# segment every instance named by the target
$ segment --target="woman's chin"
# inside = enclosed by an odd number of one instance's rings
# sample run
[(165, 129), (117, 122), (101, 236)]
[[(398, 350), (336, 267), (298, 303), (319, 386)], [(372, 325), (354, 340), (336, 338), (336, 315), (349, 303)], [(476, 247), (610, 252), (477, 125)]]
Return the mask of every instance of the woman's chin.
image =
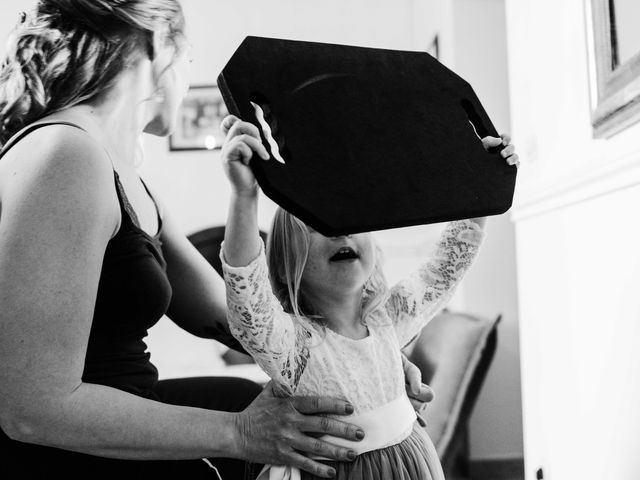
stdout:
[(144, 128), (144, 132), (156, 136), (161, 137), (165, 137), (170, 135), (173, 133), (175, 125), (171, 124), (160, 119), (154, 119)]

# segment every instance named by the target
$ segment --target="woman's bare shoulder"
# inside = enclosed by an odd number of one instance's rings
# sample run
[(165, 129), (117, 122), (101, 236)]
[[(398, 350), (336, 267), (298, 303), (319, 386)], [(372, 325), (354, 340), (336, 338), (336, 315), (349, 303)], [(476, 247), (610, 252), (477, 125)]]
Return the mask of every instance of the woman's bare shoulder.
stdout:
[(91, 173), (92, 176), (111, 171), (111, 166), (105, 151), (84, 131), (79, 128), (69, 125), (54, 124), (40, 127), (29, 133), (15, 143), (0, 160), (0, 174), (12, 176), (19, 173), (27, 173), (32, 170), (40, 171), (47, 170), (65, 171), (70, 169), (79, 175)]
[(65, 125), (49, 125), (35, 130), (18, 141), (0, 160), (0, 202), (3, 213), (7, 212), (14, 203), (23, 201), (28, 197), (37, 197), (44, 210), (49, 205), (67, 206), (71, 213), (75, 210), (91, 209), (100, 218), (106, 216), (114, 221), (114, 229), (119, 221), (119, 211), (115, 189), (113, 168), (104, 149), (84, 131), (76, 127)]

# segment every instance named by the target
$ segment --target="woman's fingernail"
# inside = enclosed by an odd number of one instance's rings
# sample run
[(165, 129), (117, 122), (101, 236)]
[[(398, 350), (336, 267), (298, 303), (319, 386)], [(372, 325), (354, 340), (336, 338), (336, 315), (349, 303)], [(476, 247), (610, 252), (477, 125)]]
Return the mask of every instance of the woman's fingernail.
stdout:
[(334, 469), (330, 469), (328, 472), (328, 473), (330, 477), (331, 478), (335, 478), (336, 474), (336, 471)]
[(364, 435), (364, 431), (360, 430), (357, 430), (356, 434), (356, 438), (360, 440), (364, 438), (365, 434)]
[(345, 412), (348, 414), (352, 414), (354, 412), (354, 408), (351, 404), (347, 404), (345, 407)]
[(356, 458), (357, 454), (355, 451), (350, 451), (347, 453), (347, 457), (351, 460), (354, 460)]

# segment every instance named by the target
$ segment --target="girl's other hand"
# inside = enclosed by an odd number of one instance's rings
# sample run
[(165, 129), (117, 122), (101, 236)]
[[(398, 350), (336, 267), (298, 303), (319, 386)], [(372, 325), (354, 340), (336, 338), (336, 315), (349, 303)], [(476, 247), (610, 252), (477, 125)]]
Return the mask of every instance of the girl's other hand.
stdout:
[(488, 152), (490, 148), (496, 148), (503, 145), (500, 151), (500, 155), (504, 158), (509, 165), (516, 165), (517, 169), (520, 166), (519, 157), (515, 152), (515, 146), (511, 142), (511, 136), (503, 132), (500, 137), (501, 138), (489, 136), (483, 138), (482, 143), (484, 147)]
[(404, 353), (401, 354), (403, 369), (405, 376), (405, 389), (411, 403), (418, 414), (425, 408), (427, 404), (433, 400), (434, 396), (433, 390), (427, 385), (422, 382), (422, 374), (419, 368), (408, 359)]
[(234, 192), (239, 195), (256, 195), (258, 186), (257, 182), (249, 165), (251, 159), (256, 152), (265, 161), (271, 157), (262, 143), (258, 128), (250, 123), (242, 121), (233, 115), (229, 115), (221, 122), (221, 128), (226, 137), (225, 141), (222, 147), (221, 154), (225, 172), (231, 183)]

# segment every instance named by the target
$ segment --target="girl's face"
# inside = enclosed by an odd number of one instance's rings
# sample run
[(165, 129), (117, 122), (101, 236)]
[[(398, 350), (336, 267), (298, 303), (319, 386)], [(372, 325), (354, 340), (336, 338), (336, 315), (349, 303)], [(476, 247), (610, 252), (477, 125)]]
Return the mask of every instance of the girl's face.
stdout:
[(144, 131), (161, 137), (171, 134), (174, 130), (177, 122), (178, 110), (189, 88), (189, 82), (191, 71), (191, 47), (185, 44), (176, 55), (173, 47), (166, 47), (154, 62), (156, 70), (159, 71), (156, 88), (156, 95), (150, 102), (150, 119)]
[(374, 243), (370, 233), (366, 233), (335, 237), (326, 237), (307, 226), (309, 232), (310, 240), (308, 257), (301, 279), (302, 287), (313, 295), (359, 293), (373, 272), (376, 260)]

